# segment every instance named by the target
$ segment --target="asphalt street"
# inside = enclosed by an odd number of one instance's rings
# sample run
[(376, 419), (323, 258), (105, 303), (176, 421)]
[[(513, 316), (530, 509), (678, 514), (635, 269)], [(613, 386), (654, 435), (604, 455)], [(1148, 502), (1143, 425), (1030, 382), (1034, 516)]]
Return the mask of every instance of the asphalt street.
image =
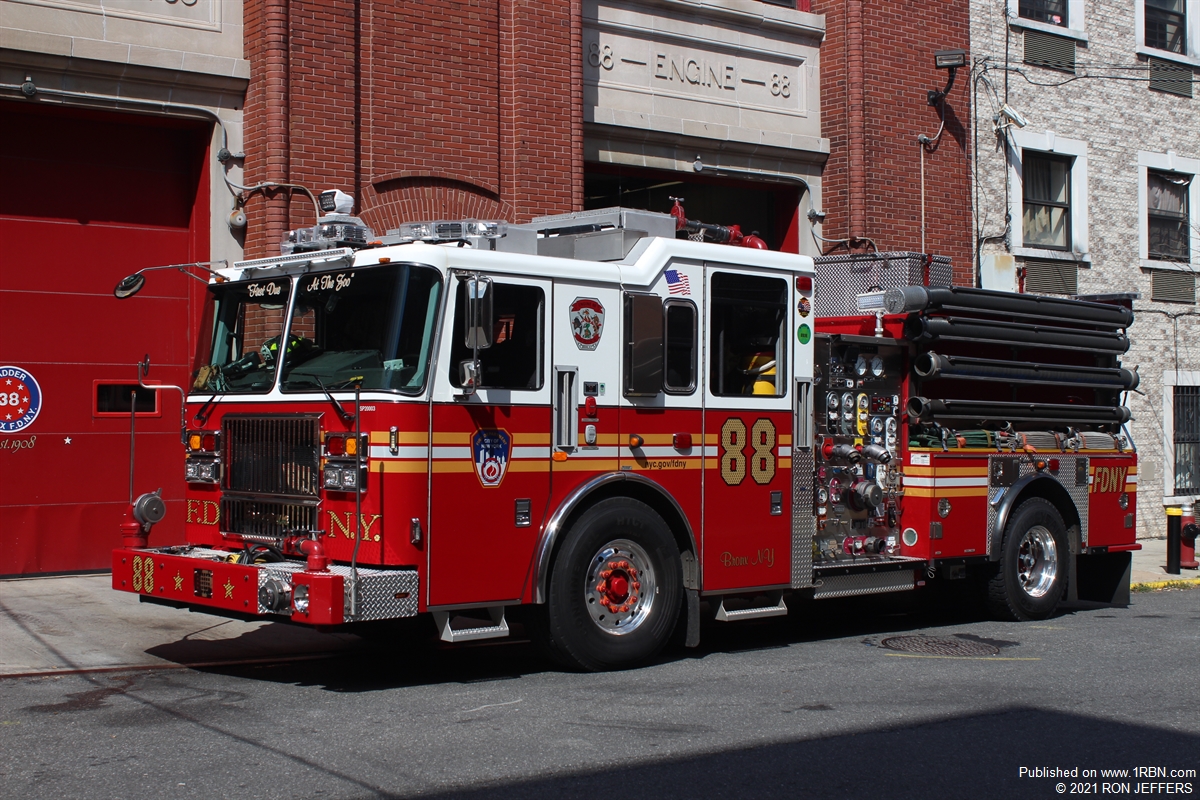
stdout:
[[(621, 673), (575, 674), (553, 670), (523, 641), (445, 649), (426, 639), (360, 643), (328, 658), (277, 664), (13, 677), (0, 681), (0, 796), (18, 798), (338, 798), (381, 797), (906, 798), (1048, 798), (1093, 783), (1135, 792), (1142, 784), (1179, 784), (1177, 797), (1200, 794), (1200, 590), (1138, 593), (1128, 609), (1074, 605), (1044, 623), (990, 622), (965, 604), (934, 612), (880, 598), (809, 603), (797, 617), (734, 624), (706, 623), (702, 648), (671, 650), (651, 666)], [(1137, 766), (1192, 771), (1192, 777), (1132, 777)], [(1079, 770), (1074, 778), (1021, 777), (1021, 768)], [(1087, 777), (1086, 770), (1131, 769), (1130, 778)]]

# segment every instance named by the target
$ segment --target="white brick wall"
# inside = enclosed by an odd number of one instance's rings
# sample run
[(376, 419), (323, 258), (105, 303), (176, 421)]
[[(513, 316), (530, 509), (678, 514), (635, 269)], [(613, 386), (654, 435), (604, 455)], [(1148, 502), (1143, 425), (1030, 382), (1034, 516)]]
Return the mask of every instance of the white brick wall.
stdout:
[[(1078, 279), (1081, 294), (1140, 292), (1135, 305), (1136, 320), (1130, 332), (1132, 347), (1122, 363), (1139, 368), (1143, 395), (1131, 394), (1129, 404), (1134, 416), (1131, 428), (1142, 462), (1138, 509), (1138, 538), (1163, 536), (1165, 532), (1164, 495), (1173, 478), (1163, 471), (1164, 440), (1171, 423), (1164, 424), (1163, 372), (1200, 370), (1200, 306), (1151, 302), (1151, 274), (1144, 269), (1139, 246), (1139, 152), (1174, 154), (1185, 159), (1200, 159), (1200, 78), (1196, 82), (1197, 98), (1189, 99), (1150, 90), (1135, 30), (1135, 3), (1145, 0), (1081, 0), (1071, 3), (1073, 15), (1069, 27), (1081, 37), (1076, 50), (1076, 76), (1023, 63), (1023, 30), (1005, 15), (1016, 12), (1016, 0), (971, 0), (971, 32), (977, 141), (975, 225), (978, 236), (1000, 236), (1005, 233), (1007, 160), (1002, 140), (993, 133), (993, 118), (1005, 100), (1029, 121), (1023, 132), (1084, 141), (1087, 145), (1088, 236)], [(983, 254), (1010, 252), (1021, 246), (1021, 219), (1013, 219), (1008, 236), (984, 242)], [(1200, 273), (1200, 249), (1193, 244), (1191, 264), (1182, 267)], [(1190, 215), (1200, 237), (1200, 209), (1193, 205)], [(1200, 2), (1191, 0), (1188, 11), (1200, 17)]]

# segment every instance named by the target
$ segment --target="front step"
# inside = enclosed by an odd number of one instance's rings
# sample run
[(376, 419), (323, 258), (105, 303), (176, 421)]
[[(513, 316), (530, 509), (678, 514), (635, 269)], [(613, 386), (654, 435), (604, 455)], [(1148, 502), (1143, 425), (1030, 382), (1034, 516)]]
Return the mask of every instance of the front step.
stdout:
[[(483, 621), (459, 615), (449, 611), (433, 611), (432, 614), (442, 640), (451, 643), (458, 643), (477, 640), (508, 637), (510, 631), (505, 618), (505, 608), (500, 606), (486, 608), (492, 622), (492, 625), (483, 624), (473, 625), (469, 624)], [(459, 627), (452, 627), (452, 622), (458, 623)]]
[(779, 596), (777, 605), (771, 606), (764, 606), (730, 610), (725, 608), (725, 597), (721, 598), (716, 611), (715, 617), (716, 621), (731, 622), (787, 615), (788, 611), (782, 596)]

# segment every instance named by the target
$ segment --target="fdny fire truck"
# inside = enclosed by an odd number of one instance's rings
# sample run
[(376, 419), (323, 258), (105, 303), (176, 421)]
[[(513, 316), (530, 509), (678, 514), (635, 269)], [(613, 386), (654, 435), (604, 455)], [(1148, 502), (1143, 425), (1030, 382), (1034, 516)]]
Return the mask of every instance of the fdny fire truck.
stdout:
[[(185, 542), (167, 545), (147, 540), (164, 507), (156, 493), (134, 501), (113, 559), (113, 587), (173, 607), (319, 626), (352, 626), (427, 614), (448, 643), (506, 636), (516, 615), (551, 655), (570, 667), (601, 671), (643, 662), (675, 634), (696, 646), (702, 613), (723, 623), (781, 615), (801, 601), (913, 590), (933, 581), (973, 581), (997, 616), (1016, 620), (1045, 619), (1062, 599), (1085, 597), (1120, 603), (1128, 590), (1138, 472), (1120, 395), (1136, 386), (1136, 373), (1119, 365), (1132, 312), (1109, 304), (925, 285), (859, 291), (840, 317), (816, 314), (826, 286), (812, 257), (766, 251), (758, 237), (733, 235), (671, 215), (610, 208), (539, 219), (525, 226), (472, 220), (407, 224), (381, 238), (343, 212), (289, 235), (280, 254), (211, 271), (208, 349), (185, 388), (184, 466), (187, 484)], [(117, 286), (118, 297), (134, 295), (145, 280), (139, 272)]]

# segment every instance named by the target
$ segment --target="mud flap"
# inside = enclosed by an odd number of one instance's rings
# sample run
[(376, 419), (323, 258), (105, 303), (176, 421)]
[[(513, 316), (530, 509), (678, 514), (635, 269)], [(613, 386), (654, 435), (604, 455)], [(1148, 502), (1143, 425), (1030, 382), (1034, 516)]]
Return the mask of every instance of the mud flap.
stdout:
[(685, 593), (687, 608), (686, 635), (684, 643), (685, 647), (693, 648), (698, 646), (700, 642), (700, 599), (698, 589), (685, 589)]
[(1130, 602), (1130, 591), (1132, 558), (1129, 552), (1090, 554), (1077, 557), (1076, 576), (1077, 596), (1079, 600), (1098, 602), (1119, 606), (1127, 606)]

